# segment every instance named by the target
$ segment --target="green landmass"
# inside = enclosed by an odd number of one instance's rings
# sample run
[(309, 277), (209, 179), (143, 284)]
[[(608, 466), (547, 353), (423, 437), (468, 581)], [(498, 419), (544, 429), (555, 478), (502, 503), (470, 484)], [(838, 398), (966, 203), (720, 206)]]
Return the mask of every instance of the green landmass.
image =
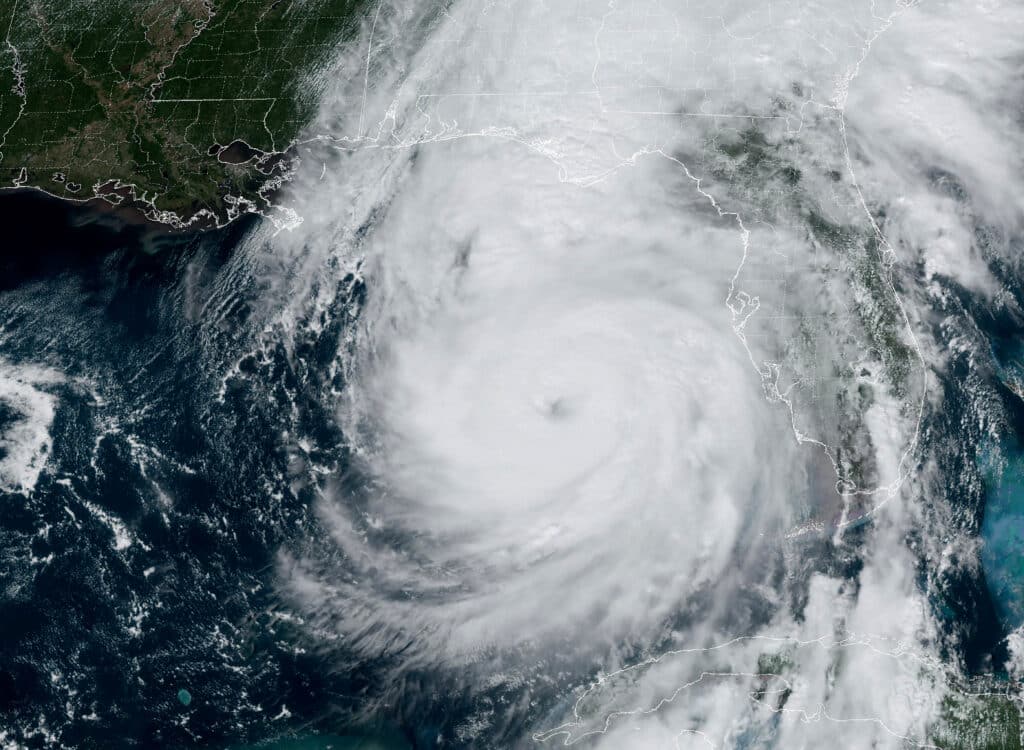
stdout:
[(313, 114), (323, 83), (315, 74), (343, 41), (355, 33), (364, 0), (0, 0), (0, 187), (34, 187), (65, 198), (86, 199), (101, 196), (112, 204), (137, 208), (150, 219), (174, 226), (223, 224), (240, 213), (268, 208), (268, 197), (289, 170), (288, 149)]
[(933, 729), (929, 742), (945, 750), (1021, 750), (1020, 710), (1009, 697), (997, 694), (982, 694), (978, 695), (953, 693), (942, 701), (940, 721)]

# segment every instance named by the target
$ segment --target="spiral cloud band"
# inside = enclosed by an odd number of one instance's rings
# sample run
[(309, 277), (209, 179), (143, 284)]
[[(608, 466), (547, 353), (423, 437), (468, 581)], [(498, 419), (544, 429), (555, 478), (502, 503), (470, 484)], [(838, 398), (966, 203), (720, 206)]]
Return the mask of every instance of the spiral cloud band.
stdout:
[[(312, 320), (319, 331), (341, 310), (357, 323), (339, 342), (333, 365), (345, 384), (330, 393), (346, 456), (345, 469), (314, 467), (321, 533), (281, 554), (282, 597), (319, 645), (344, 642), (345, 659), (374, 660), (387, 676), (378, 705), (402, 704), (412, 675), (441, 674), (477, 711), (455, 737), (468, 746), (607, 739), (607, 747), (764, 747), (736, 739), (759, 721), (782, 747), (812, 746), (852, 726), (858, 734), (843, 747), (924, 747), (949, 686), (934, 656), (934, 630), (905, 539), (920, 513), (913, 479), (930, 378), (918, 279), (900, 267), (898, 252), (918, 247), (935, 210), (911, 170), (897, 174), (873, 163), (872, 155), (934, 151), (926, 133), (885, 140), (897, 96), (890, 90), (879, 104), (857, 98), (856, 81), (881, 74), (868, 63), (904, 19), (947, 30), (956, 23), (947, 6), (924, 12), (904, 3), (824, 4), (525, 3), (466, 2), (417, 12), (383, 4), (368, 22), (359, 54), (336, 62), (337, 85), (325, 100), (320, 125), (335, 135), (308, 143), (288, 228), (269, 242), (276, 263), (291, 263), (277, 327), (291, 333)], [(953, 53), (906, 44), (876, 54), (913, 77), (922, 56)], [(946, 267), (959, 230), (951, 227), (921, 261), (929, 269)], [(538, 699), (541, 689), (583, 691), (575, 707)], [(537, 731), (528, 739), (508, 734), (513, 714)], [(964, 268), (966, 282), (984, 288), (991, 279)], [(979, 136), (978, 158), (991, 158), (990, 142)], [(639, 721), (673, 714), (675, 724)]]
[[(361, 457), (384, 487), (368, 507), (376, 522), (424, 538), (437, 565), (465, 568), (467, 594), (433, 615), (451, 623), (445, 638), (456, 649), (511, 643), (547, 630), (584, 627), (622, 636), (628, 627), (649, 627), (702, 586), (717, 581), (744, 544), (786, 515), (788, 471), (793, 469), (793, 446), (773, 439), (786, 425), (765, 401), (722, 311), (723, 280), (740, 249), (733, 228), (658, 217), (675, 213), (687, 179), (660, 162), (637, 170), (631, 177), (588, 189), (562, 184), (543, 161), (522, 149), (491, 141), (472, 147), (439, 148), (422, 156), (387, 218), (375, 229), (373, 278), (381, 291), (365, 316), (374, 361), (361, 369), (353, 397), (358, 415), (379, 438)], [(435, 171), (462, 162), (448, 190), (437, 192)], [(432, 250), (424, 253), (423, 236), (431, 237)], [(563, 217), (594, 218), (564, 224)]]

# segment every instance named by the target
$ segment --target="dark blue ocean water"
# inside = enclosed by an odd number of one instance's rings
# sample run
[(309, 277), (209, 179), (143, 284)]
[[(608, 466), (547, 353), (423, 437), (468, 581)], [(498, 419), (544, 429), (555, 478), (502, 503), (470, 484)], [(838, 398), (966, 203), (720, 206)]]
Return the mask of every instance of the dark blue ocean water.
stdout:
[[(293, 486), (282, 429), (301, 419), (304, 432), (320, 434), (326, 446), (335, 443), (329, 414), (318, 412), (313, 383), (307, 394), (305, 378), (328, 353), (311, 348), (296, 358), (275, 350), (241, 363), (237, 377), (223, 381), (230, 364), (250, 346), (248, 320), (254, 291), (225, 280), (225, 264), (252, 222), (200, 235), (174, 235), (29, 193), (0, 197), (0, 222), (5, 227), (0, 260), (0, 364), (44, 366), (62, 374), (64, 382), (44, 387), (56, 397), (52, 455), (34, 493), (0, 496), (0, 725), (30, 747), (45, 746), (47, 736), (66, 748), (234, 747), (275, 737), (333, 731), (333, 747), (373, 747), (364, 736), (384, 731), (381, 747), (402, 747), (401, 726), (353, 728), (347, 719), (374, 694), (373, 669), (345, 666), (338, 658), (297, 648), (291, 625), (275, 613), (274, 567), (277, 551), (291, 539), (305, 537), (312, 522), (310, 489)], [(115, 525), (120, 524), (131, 542), (119, 550)], [(328, 747), (311, 739), (293, 747)], [(340, 731), (365, 740), (336, 738)], [(204, 310), (217, 309), (215, 325)]]

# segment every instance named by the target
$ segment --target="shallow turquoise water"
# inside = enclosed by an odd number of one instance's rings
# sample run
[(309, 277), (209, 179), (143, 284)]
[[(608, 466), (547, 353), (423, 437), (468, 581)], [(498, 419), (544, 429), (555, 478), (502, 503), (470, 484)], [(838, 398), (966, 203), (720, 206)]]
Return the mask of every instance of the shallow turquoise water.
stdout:
[[(1014, 446), (1007, 446), (1001, 452), (991, 451), (982, 456), (981, 465), (986, 481), (987, 496), (982, 532), (983, 543), (981, 558), (989, 589), (1004, 625), (1012, 629), (1024, 624), (1024, 455)], [(1002, 453), (1001, 461), (996, 457)]]

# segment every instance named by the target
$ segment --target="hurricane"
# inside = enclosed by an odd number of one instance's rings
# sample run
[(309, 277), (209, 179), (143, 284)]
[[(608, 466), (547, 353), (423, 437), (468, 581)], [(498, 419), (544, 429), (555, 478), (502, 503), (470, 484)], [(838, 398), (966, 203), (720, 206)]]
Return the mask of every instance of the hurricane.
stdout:
[[(422, 626), (432, 650), (464, 657), (496, 644), (509, 646), (549, 634), (570, 635), (581, 626), (612, 639), (657, 625), (686, 597), (744, 575), (736, 559), (757, 563), (764, 531), (778, 536), (792, 520), (789, 473), (802, 470), (791, 443), (773, 444), (770, 436), (786, 426), (769, 408), (721, 309), (728, 269), (740, 251), (734, 230), (713, 211), (697, 227), (670, 217), (685, 214), (687, 178), (659, 163), (637, 169), (613, 188), (567, 186), (542, 162), (514, 150), (468, 148), (463, 174), (442, 193), (431, 174), (432, 163), (458, 159), (448, 147), (422, 156), (375, 232), (365, 271), (370, 286), (350, 391), (338, 411), (361, 471), (369, 476), (366, 503), (358, 516), (327, 489), (323, 513), (340, 550), (364, 569), (373, 568), (385, 593), (407, 588), (431, 592), (421, 612), (416, 602), (363, 602), (386, 631), (397, 621), (405, 634)], [(353, 523), (371, 537), (386, 533), (412, 540), (401, 552), (353, 538)], [(360, 588), (333, 590), (339, 601), (360, 602)], [(550, 182), (538, 184), (536, 172), (547, 168)], [(423, 236), (430, 237), (433, 250), (424, 253)]]
[[(82, 373), (28, 341), (17, 364), (0, 360), (3, 403), (16, 413), (1, 442), (0, 481), (13, 492), (48, 486), (46, 461), (61, 461), (68, 383), (89, 383), (94, 481), (53, 480), (111, 530), (118, 555), (138, 555), (143, 592), (120, 618), (129, 641), (162, 617), (169, 590), (197, 622), (186, 641), (189, 686), (219, 663), (216, 696), (244, 692), (246, 708), (197, 720), (200, 739), (240, 726), (246, 738), (299, 738), (307, 728), (390, 747), (799, 748), (917, 748), (1018, 747), (1024, 601), (1016, 571), (1024, 356), (1020, 356), (1022, 183), (1019, 71), (1024, 10), (1009, 2), (724, 2), (483, 0), (415, 4), (381, 1), (363, 16), (354, 39), (309, 75), (317, 114), (293, 150), (293, 171), (269, 215), (230, 234), (230, 253), (196, 240), (158, 272), (125, 260), (124, 278), (158, 288), (153, 339), (117, 318), (133, 356)], [(127, 468), (131, 464), (138, 504), (111, 508), (88, 499)], [(187, 392), (173, 431), (153, 420), (173, 387)], [(161, 538), (198, 557), (154, 560)], [(86, 285), (62, 297), (90, 310), (99, 294)]]
[[(620, 721), (676, 705), (667, 686), (658, 704), (654, 683), (697, 675), (685, 708), (715, 692), (757, 694), (750, 684), (781, 679), (757, 650), (849, 659), (871, 674), (902, 673), (919, 664), (932, 694), (919, 709), (895, 710), (893, 694), (853, 688), (836, 714), (795, 707), (795, 684), (753, 701), (751, 712), (783, 717), (779, 737), (819, 738), (850, 721), (864, 740), (894, 746), (922, 739), (947, 690), (924, 598), (913, 594), (910, 554), (859, 555), (851, 538), (882, 550), (919, 512), (913, 500), (923, 414), (935, 391), (915, 297), (922, 282), (899, 252), (923, 253), (929, 273), (976, 273), (941, 267), (946, 241), (921, 240), (942, 199), (917, 173), (877, 168), (942, 147), (921, 130), (897, 136), (883, 85), (858, 100), (860, 81), (898, 68), (906, 97), (928, 110), (939, 34), (902, 46), (883, 38), (912, 14), (939, 28), (955, 22), (950, 7), (862, 6), (810, 20), (804, 6), (669, 8), (661, 4), (553, 7), (470, 3), (424, 21), (384, 5), (367, 34), (364, 82), (327, 99), (323, 118), (337, 128), (333, 137), (311, 145), (311, 192), (374, 196), (341, 222), (327, 210), (296, 208), (309, 222), (291, 230), (312, 258), (330, 257), (365, 282), (365, 299), (338, 365), (348, 375), (335, 412), (354, 465), (344, 481), (325, 477), (317, 507), (325, 535), (307, 548), (282, 555), (283, 590), (313, 626), (367, 657), (389, 656), (398, 702), (410, 674), (437, 669), (478, 700), (540, 678), (532, 664), (555, 664), (561, 677), (595, 661), (636, 680), (643, 709), (590, 708), (608, 721), (587, 733), (581, 718), (539, 738), (566, 743), (609, 733), (611, 746), (655, 746), (648, 727), (633, 741), (614, 735)], [(709, 717), (674, 735), (676, 745), (717, 747), (731, 733)], [(408, 58), (409, 76), (373, 81), (381, 56)], [(856, 595), (842, 582), (844, 565), (865, 566)], [(908, 638), (919, 645), (910, 666), (895, 646)], [(689, 660), (658, 657), (684, 642)], [(741, 715), (751, 698), (719, 699)], [(895, 616), (884, 603), (889, 598), (912, 602)], [(429, 29), (423, 38), (408, 39), (407, 27)], [(836, 611), (831, 622), (807, 608)], [(890, 64), (870, 69), (868, 53)]]

